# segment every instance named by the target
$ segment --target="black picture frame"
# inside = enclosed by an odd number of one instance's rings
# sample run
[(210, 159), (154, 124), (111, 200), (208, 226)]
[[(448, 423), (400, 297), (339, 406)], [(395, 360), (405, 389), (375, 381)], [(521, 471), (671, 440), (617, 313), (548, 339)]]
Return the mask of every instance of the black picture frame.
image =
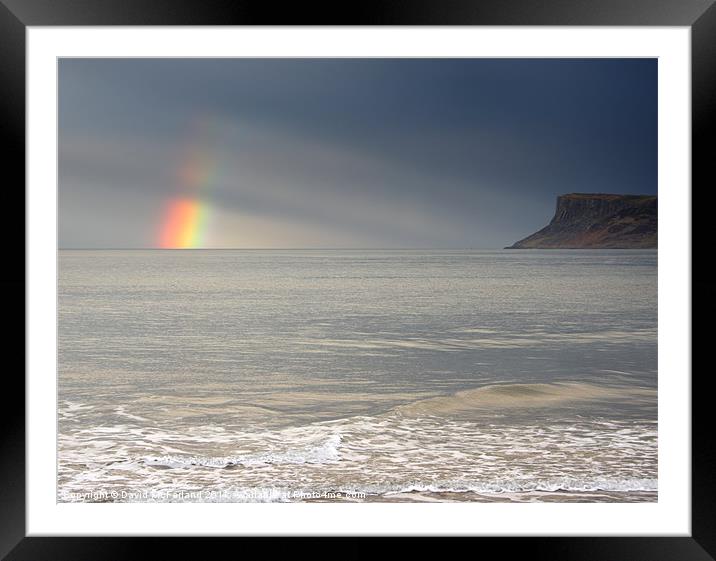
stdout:
[[(589, 26), (690, 26), (692, 45), (692, 243), (705, 247), (710, 238), (705, 219), (711, 207), (712, 156), (708, 141), (716, 136), (716, 7), (713, 0), (486, 0), (415, 0), (411, 2), (389, 0), (330, 5), (295, 3), (279, 7), (267, 2), (207, 0), (200, 2), (173, 0), (0, 0), (0, 133), (3, 137), (4, 205), (10, 211), (4, 225), (7, 232), (25, 231), (24, 196), (20, 186), (25, 184), (25, 29), (29, 26), (130, 25), (522, 25)], [(482, 538), (470, 551), (506, 559), (527, 557), (538, 559), (686, 561), (716, 559), (716, 447), (713, 443), (712, 395), (708, 390), (709, 369), (692, 368), (692, 528), (691, 537), (560, 537)], [(171, 556), (205, 558), (219, 539), (231, 548), (230, 538), (25, 537), (25, 400), (25, 383), (19, 367), (5, 369), (3, 399), (0, 415), (0, 557), (13, 561), (26, 560), (167, 558)], [(11, 259), (0, 277), (7, 313), (6, 356), (16, 357), (26, 333), (10, 317), (24, 326), (25, 262), (24, 246), (11, 240), (3, 250)], [(692, 316), (692, 358), (699, 357), (710, 333), (707, 329), (698, 329), (697, 320), (712, 312), (716, 306), (708, 297), (712, 284), (706, 277), (704, 259), (692, 262), (692, 297), (703, 296)], [(384, 538), (361, 539), (348, 550), (339, 543), (311, 547), (311, 555), (327, 551), (330, 555), (353, 556), (376, 553), (374, 540), (379, 540), (381, 549), (387, 544)], [(277, 538), (249, 538), (265, 552), (276, 551), (275, 546), (263, 542)]]

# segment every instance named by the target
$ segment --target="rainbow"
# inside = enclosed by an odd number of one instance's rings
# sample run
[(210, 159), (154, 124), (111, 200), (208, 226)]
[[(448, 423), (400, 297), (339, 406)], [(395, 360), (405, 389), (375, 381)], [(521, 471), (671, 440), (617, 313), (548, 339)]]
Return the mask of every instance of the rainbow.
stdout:
[[(217, 171), (215, 160), (204, 146), (205, 142), (200, 142), (198, 147), (190, 147), (177, 172), (178, 188), (179, 193), (168, 201), (164, 207), (157, 243), (160, 248), (175, 249), (200, 248), (206, 243), (206, 236), (210, 213), (210, 209), (206, 199), (206, 192), (213, 182)], [(205, 137), (206, 131), (201, 135)]]
[(208, 205), (200, 201), (187, 198), (174, 198), (168, 203), (158, 245), (162, 248), (194, 248), (201, 247), (205, 241), (204, 237), (208, 214)]

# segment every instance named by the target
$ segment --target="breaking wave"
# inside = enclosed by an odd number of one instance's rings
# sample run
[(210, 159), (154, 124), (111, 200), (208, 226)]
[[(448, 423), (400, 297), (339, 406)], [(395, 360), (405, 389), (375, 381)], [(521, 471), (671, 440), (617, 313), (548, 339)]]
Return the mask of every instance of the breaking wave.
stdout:
[(264, 464), (322, 464), (339, 461), (340, 434), (333, 434), (327, 438), (325, 442), (314, 445), (281, 452), (273, 452), (257, 453), (226, 457), (175, 456), (147, 457), (143, 459), (145, 464), (151, 466), (159, 466), (173, 468), (187, 468), (197, 466), (216, 468), (228, 468), (236, 466), (256, 466)]
[[(121, 501), (268, 502), (320, 500), (323, 492), (365, 493), (365, 500), (477, 500), (528, 501), (565, 493), (565, 500), (579, 500), (579, 494), (601, 496), (591, 500), (656, 501), (658, 466), (658, 422), (647, 417), (631, 418), (597, 414), (583, 415), (588, 403), (655, 402), (655, 390), (647, 388), (623, 388), (573, 382), (534, 384), (497, 384), (407, 403), (373, 415), (361, 415), (280, 428), (251, 422), (240, 426), (156, 425), (133, 423), (94, 426), (59, 435), (58, 442), (62, 452), (60, 500), (84, 501), (87, 490), (101, 489), (118, 492)], [(167, 492), (157, 498), (130, 495), (135, 488)], [(136, 410), (113, 411), (126, 420)], [(199, 497), (185, 491), (218, 491)]]
[(485, 409), (526, 408), (543, 408), (578, 402), (619, 401), (628, 400), (633, 401), (643, 399), (655, 400), (656, 391), (648, 388), (626, 388), (599, 386), (587, 383), (565, 382), (559, 383), (510, 384), (497, 384), (458, 392), (448, 396), (435, 397), (417, 401), (396, 407), (395, 412), (406, 416), (427, 415), (446, 416)]

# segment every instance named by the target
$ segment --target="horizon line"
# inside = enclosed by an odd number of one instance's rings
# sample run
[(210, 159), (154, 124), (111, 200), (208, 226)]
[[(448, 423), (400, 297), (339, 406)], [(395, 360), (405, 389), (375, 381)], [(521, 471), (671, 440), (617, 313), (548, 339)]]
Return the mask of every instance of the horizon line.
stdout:
[(504, 247), (392, 247), (309, 247), (263, 248), (259, 247), (255, 248), (244, 248), (240, 247), (230, 248), (161, 248), (147, 247), (143, 248), (131, 247), (58, 247), (57, 250), (82, 251), (109, 251), (113, 250), (122, 251), (290, 251), (294, 250), (299, 251), (410, 251), (443, 250), (455, 251), (460, 250), (496, 250), (507, 249)]
[(324, 248), (317, 247), (297, 248), (130, 248), (90, 248), (58, 247), (56, 251), (387, 251), (511, 251), (579, 251), (587, 250), (634, 251), (644, 251), (657, 250), (658, 248), (542, 248), (517, 248), (509, 247), (499, 247), (481, 248), (477, 247), (411, 248), (403, 248), (399, 247), (391, 248), (342, 248), (338, 247)]

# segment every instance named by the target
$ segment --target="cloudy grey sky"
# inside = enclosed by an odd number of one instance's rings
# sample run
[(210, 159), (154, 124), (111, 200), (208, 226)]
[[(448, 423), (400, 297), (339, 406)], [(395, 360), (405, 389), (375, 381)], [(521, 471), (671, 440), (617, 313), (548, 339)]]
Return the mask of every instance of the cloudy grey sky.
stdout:
[(500, 248), (541, 228), (552, 216), (557, 195), (570, 192), (657, 193), (657, 63), (655, 59), (62, 59), (59, 64), (59, 247), (149, 248), (162, 246), (263, 248), (318, 247), (409, 247)]

